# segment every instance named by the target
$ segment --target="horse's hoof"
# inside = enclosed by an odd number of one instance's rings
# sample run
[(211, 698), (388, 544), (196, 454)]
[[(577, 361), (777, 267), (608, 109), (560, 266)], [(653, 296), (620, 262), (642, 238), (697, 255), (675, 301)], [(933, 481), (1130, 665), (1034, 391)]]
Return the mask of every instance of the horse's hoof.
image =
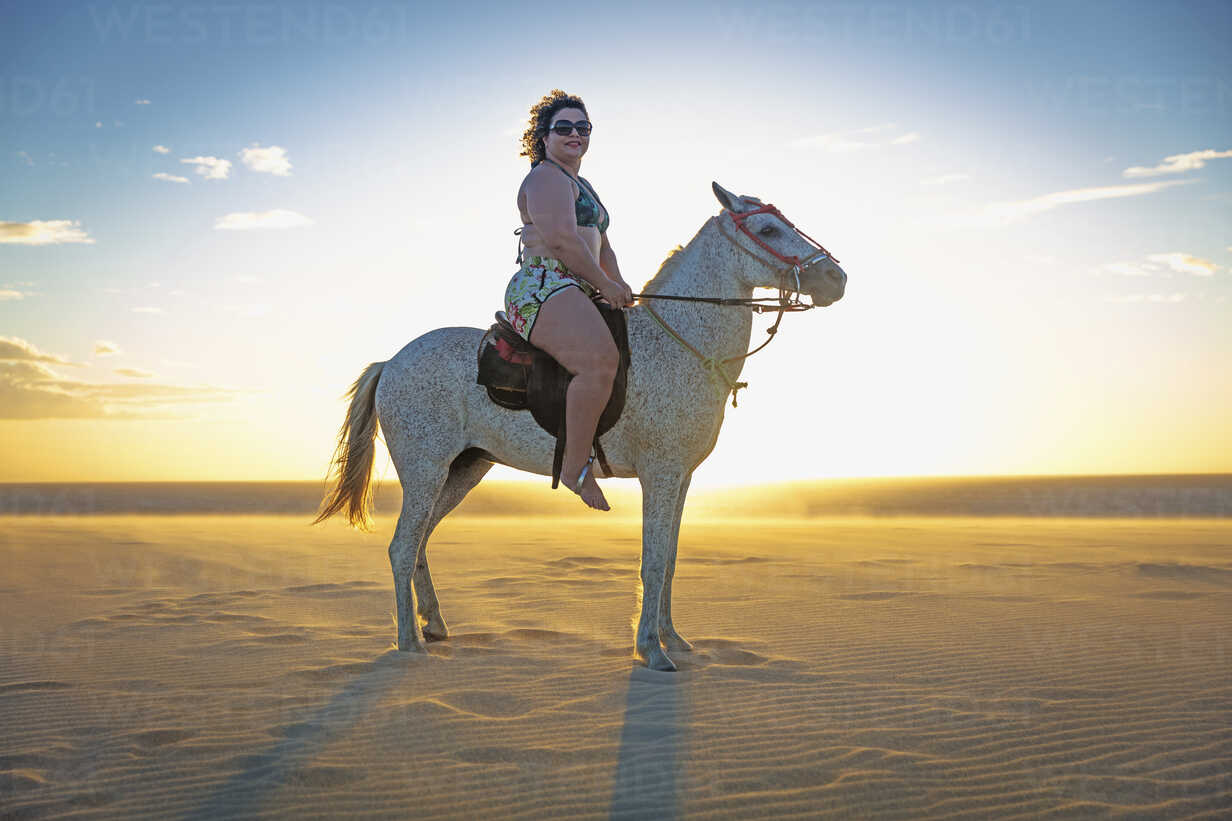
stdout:
[(398, 651), (411, 653), (426, 654), (427, 650), (426, 646), (420, 641), (399, 641), (398, 646)]
[(449, 632), (444, 620), (438, 617), (434, 619), (427, 619), (422, 629), (422, 634), (425, 642), (434, 642), (447, 640), (449, 636)]
[(663, 635), (661, 642), (665, 649), (675, 652), (691, 652), (693, 649), (693, 645), (683, 637), (674, 631)]
[(649, 669), (658, 671), (669, 672), (676, 672), (678, 668), (660, 647), (655, 646), (646, 649), (639, 648), (639, 655)]

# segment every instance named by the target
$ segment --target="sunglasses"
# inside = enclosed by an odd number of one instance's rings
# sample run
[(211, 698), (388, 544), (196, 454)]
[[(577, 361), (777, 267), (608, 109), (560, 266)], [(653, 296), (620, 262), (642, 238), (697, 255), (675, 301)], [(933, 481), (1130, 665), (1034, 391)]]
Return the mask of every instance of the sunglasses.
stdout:
[(576, 129), (578, 135), (582, 137), (589, 137), (593, 127), (589, 121), (585, 120), (579, 121), (575, 123), (567, 120), (558, 120), (548, 128), (549, 130), (560, 136), (569, 136)]

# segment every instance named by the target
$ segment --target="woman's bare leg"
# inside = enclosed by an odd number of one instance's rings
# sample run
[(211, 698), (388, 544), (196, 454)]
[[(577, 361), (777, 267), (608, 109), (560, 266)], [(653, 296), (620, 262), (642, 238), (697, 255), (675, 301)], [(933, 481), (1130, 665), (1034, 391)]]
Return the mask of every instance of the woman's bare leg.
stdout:
[[(540, 307), (530, 337), (530, 342), (553, 356), (572, 376), (566, 395), (566, 439), (561, 472), (561, 482), (572, 488), (589, 455), (599, 418), (610, 397), (612, 385), (619, 361), (619, 355), (608, 328), (598, 310), (578, 287), (567, 287), (549, 297)], [(589, 506), (602, 510), (611, 509), (590, 472), (582, 487), (581, 496)]]

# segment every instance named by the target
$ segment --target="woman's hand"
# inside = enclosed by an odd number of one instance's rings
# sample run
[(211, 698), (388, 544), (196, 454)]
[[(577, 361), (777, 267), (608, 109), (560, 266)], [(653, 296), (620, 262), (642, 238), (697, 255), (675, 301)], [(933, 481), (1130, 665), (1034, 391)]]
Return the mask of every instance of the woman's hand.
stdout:
[(624, 294), (626, 307), (631, 307), (634, 303), (633, 293), (630, 285), (618, 275), (616, 281), (618, 285), (622, 287)]
[(615, 280), (608, 278), (601, 284), (599, 291), (604, 300), (614, 307), (619, 308), (629, 307), (633, 305), (633, 300), (631, 288), (623, 279)]

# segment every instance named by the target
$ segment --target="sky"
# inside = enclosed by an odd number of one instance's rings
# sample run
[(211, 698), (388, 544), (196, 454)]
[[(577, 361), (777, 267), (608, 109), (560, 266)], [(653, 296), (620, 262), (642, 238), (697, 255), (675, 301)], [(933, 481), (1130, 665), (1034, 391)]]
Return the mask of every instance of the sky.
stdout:
[[(309, 2), (0, 2), (0, 481), (323, 479), (345, 408), (343, 394), (368, 363), (388, 359), (414, 338), (441, 325), (488, 326), (515, 267), (516, 192), (530, 165), (517, 146), (530, 106), (554, 87), (583, 97), (596, 128), (581, 169), (612, 212), (609, 239), (635, 291), (719, 209), (710, 182), (771, 202), (839, 257), (849, 277), (846, 297), (828, 308), (787, 316), (774, 343), (747, 362), (738, 409), (729, 407), (716, 450), (695, 474), (694, 487), (852, 476), (1232, 472), (1232, 3), (732, 2), (586, 4)], [(397, 481), (382, 445), (375, 475)], [(753, 345), (770, 320), (755, 318)], [(500, 467), (492, 476), (528, 477)]]

